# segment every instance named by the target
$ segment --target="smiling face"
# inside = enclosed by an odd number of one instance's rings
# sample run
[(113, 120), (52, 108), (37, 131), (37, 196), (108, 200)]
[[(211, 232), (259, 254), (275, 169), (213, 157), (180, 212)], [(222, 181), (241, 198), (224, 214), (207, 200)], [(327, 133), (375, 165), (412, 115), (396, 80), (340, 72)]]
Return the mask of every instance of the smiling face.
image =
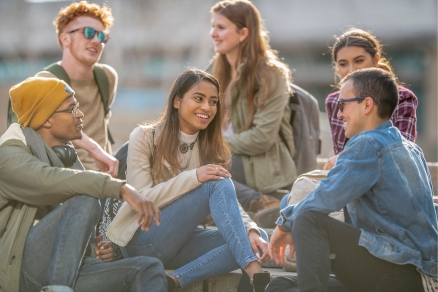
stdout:
[(237, 56), (239, 48), (239, 43), (243, 41), (247, 36), (247, 29), (243, 28), (244, 29), (239, 30), (236, 25), (227, 18), (218, 12), (214, 12), (212, 16), (212, 20), (211, 21), (212, 27), (210, 31), (210, 35), (213, 41), (214, 45), (215, 52), (220, 54), (231, 55), (233, 54)]
[[(363, 113), (363, 102), (359, 103), (358, 101), (353, 101), (344, 103), (343, 110), (342, 112), (339, 110), (337, 115), (338, 119), (343, 120), (344, 126), (345, 135), (348, 139), (359, 133), (365, 130), (365, 121)], [(347, 99), (356, 98), (353, 86), (353, 80), (347, 80), (341, 87), (339, 97), (339, 99)]]
[(210, 82), (205, 80), (202, 80), (187, 91), (181, 99), (176, 96), (173, 101), (173, 105), (178, 111), (180, 130), (187, 134), (191, 135), (195, 134), (201, 130), (204, 130), (214, 118), (217, 112), (218, 94), (216, 86)]
[[(83, 138), (82, 137), (82, 131), (83, 125), (82, 121), (83, 113), (79, 110), (78, 110), (75, 118), (73, 118), (71, 111), (55, 113), (52, 115), (43, 127), (49, 122), (50, 127), (49, 129), (51, 138), (49, 139), (52, 141), (46, 141), (47, 144), (52, 147), (57, 145), (61, 145), (69, 141)], [(74, 96), (70, 96), (60, 105), (57, 111), (72, 109), (76, 105), (77, 101)]]
[(380, 58), (380, 57), (377, 53), (374, 58), (364, 48), (357, 46), (345, 46), (340, 49), (337, 53), (337, 60), (335, 64), (337, 70), (341, 78), (341, 79), (350, 73), (358, 69), (372, 67), (376, 67)]
[(86, 39), (82, 29), (71, 33), (66, 33), (69, 31), (85, 27), (90, 27), (97, 31), (104, 31), (104, 27), (101, 21), (95, 18), (88, 16), (79, 16), (71, 21), (65, 28), (63, 33), (60, 37), (63, 48), (64, 54), (69, 54), (78, 62), (88, 66), (91, 66), (98, 62), (103, 51), (104, 44), (100, 43), (97, 37), (97, 33), (92, 39)]

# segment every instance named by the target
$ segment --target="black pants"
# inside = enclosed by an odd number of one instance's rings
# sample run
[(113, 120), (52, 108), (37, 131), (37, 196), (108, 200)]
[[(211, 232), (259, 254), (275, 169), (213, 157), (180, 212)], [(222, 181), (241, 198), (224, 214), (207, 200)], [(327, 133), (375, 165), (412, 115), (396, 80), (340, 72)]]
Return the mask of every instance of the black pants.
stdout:
[(232, 176), (232, 180), (234, 184), (237, 198), (243, 209), (247, 211), (250, 205), (252, 200), (259, 200), (261, 193), (247, 186), (245, 176), (242, 158), (238, 155), (232, 155), (232, 167), (230, 173)]
[[(268, 287), (267, 292), (280, 291), (332, 291), (377, 291), (403, 291), (410, 292), (423, 291), (421, 276), (414, 265), (398, 265), (375, 257), (365, 248), (358, 245), (361, 231), (350, 225), (314, 211), (304, 211), (295, 219), (292, 231), (295, 247), (298, 277), (293, 277), (274, 280)], [(336, 279), (330, 277), (330, 271), (336, 275)], [(340, 281), (345, 287), (340, 286)]]

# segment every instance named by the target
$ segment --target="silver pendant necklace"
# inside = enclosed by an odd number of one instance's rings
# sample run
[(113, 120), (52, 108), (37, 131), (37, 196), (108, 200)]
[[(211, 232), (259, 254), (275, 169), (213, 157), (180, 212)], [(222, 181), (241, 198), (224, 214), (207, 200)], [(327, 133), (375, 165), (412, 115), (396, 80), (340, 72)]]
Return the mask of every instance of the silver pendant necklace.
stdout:
[(186, 153), (189, 149), (192, 150), (196, 141), (196, 140), (190, 144), (183, 143), (179, 145), (179, 149), (182, 154)]

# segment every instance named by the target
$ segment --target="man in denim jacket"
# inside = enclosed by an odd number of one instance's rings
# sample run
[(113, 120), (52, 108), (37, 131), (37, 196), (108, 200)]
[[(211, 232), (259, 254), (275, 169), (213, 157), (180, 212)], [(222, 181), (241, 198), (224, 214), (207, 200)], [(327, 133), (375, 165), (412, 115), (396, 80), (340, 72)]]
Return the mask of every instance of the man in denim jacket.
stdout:
[[(433, 193), (430, 175), (421, 149), (415, 144), (403, 138), (398, 129), (393, 126), (390, 118), (398, 102), (397, 82), (390, 73), (378, 68), (369, 68), (355, 71), (344, 78), (340, 92), (338, 118), (343, 121), (346, 137), (350, 139), (335, 166), (317, 188), (298, 204), (289, 206), (282, 210), (271, 239), (269, 250), (271, 257), (279, 264), (284, 264), (284, 248), (290, 244), (291, 254), (296, 253), (298, 277), (277, 278), (268, 286), (267, 291), (423, 291), (423, 287), (437, 287), (438, 238), (437, 215), (437, 205), (433, 203)], [(326, 215), (346, 206), (351, 219), (350, 225), (332, 218)], [(330, 279), (330, 272), (336, 275)]]

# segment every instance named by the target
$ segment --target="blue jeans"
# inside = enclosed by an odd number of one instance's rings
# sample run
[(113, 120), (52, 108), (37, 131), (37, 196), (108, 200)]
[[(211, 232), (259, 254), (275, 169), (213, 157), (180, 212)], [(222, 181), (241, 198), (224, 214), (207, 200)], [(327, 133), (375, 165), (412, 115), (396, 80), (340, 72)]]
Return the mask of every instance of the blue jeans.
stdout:
[(152, 258), (140, 257), (109, 263), (104, 262), (98, 259), (83, 256), (88, 242), (100, 215), (100, 206), (97, 200), (91, 197), (82, 195), (73, 197), (65, 202), (43, 218), (39, 223), (31, 228), (27, 237), (21, 265), (20, 291), (39, 291), (44, 287), (51, 287), (46, 291), (68, 291), (69, 287), (75, 291), (167, 291), (167, 282), (162, 264), (157, 260)]
[[(232, 271), (239, 268), (244, 268), (249, 264), (258, 259), (251, 248), (245, 227), (241, 218), (233, 185), (230, 179), (206, 181), (200, 186), (184, 195), (161, 209), (161, 221), (158, 227), (154, 223), (148, 231), (143, 231), (139, 228), (125, 248), (121, 247), (122, 252), (125, 257), (132, 257), (141, 255), (159, 258), (167, 269), (175, 269), (171, 274), (176, 277), (182, 287), (194, 282)], [(201, 221), (211, 213), (218, 230), (197, 228)]]

